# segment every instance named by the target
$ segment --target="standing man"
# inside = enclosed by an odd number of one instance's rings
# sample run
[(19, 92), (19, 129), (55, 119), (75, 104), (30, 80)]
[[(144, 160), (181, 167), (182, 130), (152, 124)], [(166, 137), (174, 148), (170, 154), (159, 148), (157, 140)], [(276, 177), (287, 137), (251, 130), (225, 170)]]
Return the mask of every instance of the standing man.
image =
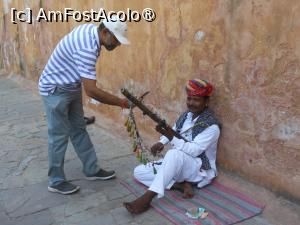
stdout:
[(49, 180), (48, 191), (64, 194), (70, 194), (79, 190), (80, 187), (66, 181), (64, 170), (64, 160), (69, 138), (70, 138), (75, 150), (83, 165), (83, 172), (88, 180), (106, 180), (115, 177), (115, 171), (105, 171), (99, 167), (94, 147), (86, 130), (86, 125), (84, 119), (82, 99), (82, 83), (88, 96), (105, 104), (128, 108), (128, 102), (101, 89), (96, 86), (96, 62), (102, 46), (111, 51), (121, 44), (130, 44), (126, 37), (127, 27), (126, 23), (120, 21), (115, 15), (108, 20), (104, 20), (98, 27), (92, 24), (86, 24), (78, 26), (63, 38), (56, 47), (42, 73), (39, 80), (39, 91), (42, 96), (46, 112), (48, 127), (48, 154), (49, 168), (48, 172)]

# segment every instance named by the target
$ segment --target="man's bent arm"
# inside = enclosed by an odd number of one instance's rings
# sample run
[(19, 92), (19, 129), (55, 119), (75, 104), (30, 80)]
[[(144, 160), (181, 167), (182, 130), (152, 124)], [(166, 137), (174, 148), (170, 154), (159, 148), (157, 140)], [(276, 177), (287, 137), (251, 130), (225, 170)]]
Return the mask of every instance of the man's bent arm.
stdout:
[(210, 145), (217, 142), (219, 137), (220, 133), (219, 127), (216, 125), (212, 125), (196, 136), (194, 140), (190, 142), (185, 142), (184, 140), (174, 137), (171, 142), (171, 145), (175, 148), (184, 152), (192, 156), (192, 157), (196, 157), (200, 155), (203, 152), (207, 150)]
[(98, 88), (96, 85), (96, 80), (89, 79), (85, 78), (82, 77), (83, 84), (86, 94), (90, 97), (97, 100), (98, 101), (105, 104), (118, 106), (122, 107), (126, 107), (126, 103), (127, 101), (111, 94), (103, 90)]
[[(168, 138), (165, 136), (163, 134), (160, 138), (159, 142), (160, 142), (165, 145), (169, 143), (170, 142)], [(176, 130), (176, 124), (174, 124), (172, 128), (174, 130)]]

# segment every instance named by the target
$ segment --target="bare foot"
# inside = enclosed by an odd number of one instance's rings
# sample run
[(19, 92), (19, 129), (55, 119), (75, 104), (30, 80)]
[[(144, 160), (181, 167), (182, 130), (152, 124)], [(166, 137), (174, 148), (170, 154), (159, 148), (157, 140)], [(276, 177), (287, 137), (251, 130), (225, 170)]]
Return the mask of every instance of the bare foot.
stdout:
[(183, 193), (184, 192), (183, 183), (185, 182), (177, 183), (178, 182), (174, 183), (174, 184), (171, 188), (171, 189), (179, 191)]
[(194, 195), (193, 189), (191, 183), (185, 181), (180, 183), (175, 183), (172, 187), (172, 189), (177, 190), (183, 193), (183, 198), (192, 198)]
[(153, 198), (153, 197), (157, 194), (151, 191), (147, 191), (141, 196), (135, 200), (131, 202), (124, 202), (123, 204), (126, 209), (131, 213), (134, 214), (138, 214), (142, 213), (146, 211), (150, 208), (150, 204)]
[(183, 198), (193, 198), (194, 194), (193, 189), (191, 183), (187, 182), (184, 182), (183, 185)]

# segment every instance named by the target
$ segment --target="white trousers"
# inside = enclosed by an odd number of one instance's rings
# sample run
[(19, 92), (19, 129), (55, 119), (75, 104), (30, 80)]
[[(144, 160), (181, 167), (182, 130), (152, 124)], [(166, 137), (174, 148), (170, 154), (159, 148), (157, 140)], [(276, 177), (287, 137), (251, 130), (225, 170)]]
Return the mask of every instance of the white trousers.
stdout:
[(185, 181), (192, 182), (199, 182), (204, 179), (203, 174), (200, 170), (201, 164), (202, 164), (201, 159), (193, 157), (179, 150), (171, 149), (166, 154), (164, 158), (158, 161), (163, 163), (160, 165), (155, 165), (156, 171), (157, 169), (157, 174), (154, 174), (152, 164), (142, 165), (137, 166), (134, 170), (134, 177), (140, 182), (149, 187), (149, 191), (150, 190), (158, 194), (158, 198), (163, 197), (165, 189), (170, 189), (175, 182), (181, 182)]

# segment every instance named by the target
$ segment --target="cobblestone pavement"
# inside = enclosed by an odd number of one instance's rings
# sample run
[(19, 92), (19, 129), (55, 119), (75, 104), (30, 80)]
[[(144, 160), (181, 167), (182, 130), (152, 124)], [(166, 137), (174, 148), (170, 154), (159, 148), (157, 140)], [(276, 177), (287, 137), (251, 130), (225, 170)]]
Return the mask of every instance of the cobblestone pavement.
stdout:
[[(172, 224), (151, 209), (142, 215), (136, 216), (130, 215), (122, 206), (123, 201), (135, 199), (133, 195), (120, 184), (120, 179), (132, 176), (132, 171), (137, 162), (130, 152), (131, 146), (130, 141), (127, 137), (125, 132), (118, 132), (116, 126), (106, 119), (104, 125), (95, 124), (88, 127), (88, 131), (95, 146), (101, 167), (109, 169), (115, 169), (117, 173), (117, 179), (106, 181), (86, 181), (81, 171), (81, 163), (75, 154), (70, 143), (68, 147), (65, 162), (65, 171), (68, 179), (81, 187), (81, 191), (75, 195), (65, 196), (47, 192), (47, 129), (42, 102), (36, 90), (32, 90), (33, 85), (25, 82), (19, 83), (14, 81), (15, 76), (10, 79), (0, 75), (0, 144), (1, 148), (0, 155), (0, 225), (54, 225), (63, 224), (68, 225), (84, 224), (92, 225), (135, 224), (154, 225)], [(236, 187), (259, 199), (268, 205), (263, 214), (240, 224), (242, 225), (296, 225), (299, 220), (299, 206), (275, 195), (266, 190), (227, 173), (221, 172), (220, 180), (229, 185)], [(96, 114), (98, 122), (102, 115)], [(87, 112), (95, 114), (87, 109)]]

